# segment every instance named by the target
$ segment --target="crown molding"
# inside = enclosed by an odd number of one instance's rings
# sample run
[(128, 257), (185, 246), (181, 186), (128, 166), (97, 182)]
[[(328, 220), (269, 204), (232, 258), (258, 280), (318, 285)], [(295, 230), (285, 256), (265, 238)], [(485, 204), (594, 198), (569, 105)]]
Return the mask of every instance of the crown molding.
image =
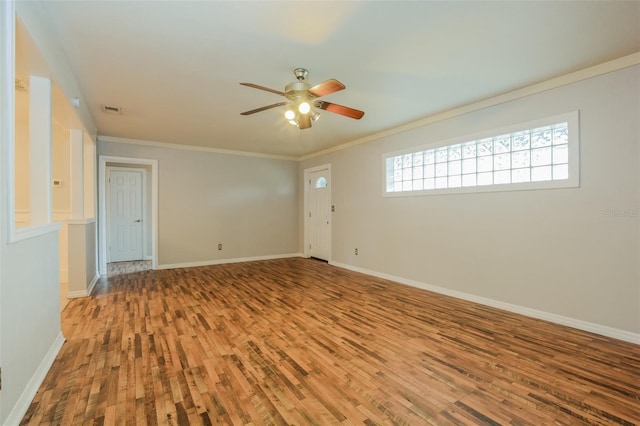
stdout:
[(296, 158), (301, 161), (338, 151), (410, 130), (430, 124), (466, 114), (486, 108), (564, 86), (640, 64), (640, 51), (607, 62), (547, 80), (506, 93), (488, 98), (429, 116), (407, 124), (361, 138), (333, 147), (310, 154)]
[(169, 143), (153, 141), (108, 136), (100, 135), (97, 138), (98, 141), (119, 143), (153, 147), (169, 149), (203, 152), (222, 154), (229, 155), (281, 160), (296, 161), (298, 157), (265, 154), (242, 151), (229, 150), (200, 146)]

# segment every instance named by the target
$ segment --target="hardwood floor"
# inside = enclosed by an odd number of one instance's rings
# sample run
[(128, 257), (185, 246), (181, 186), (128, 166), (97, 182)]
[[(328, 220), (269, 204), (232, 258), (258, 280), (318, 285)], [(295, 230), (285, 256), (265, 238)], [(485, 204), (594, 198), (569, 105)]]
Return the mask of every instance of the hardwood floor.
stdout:
[(63, 313), (63, 331), (67, 340), (22, 422), (26, 425), (74, 425), (159, 424), (168, 425), (253, 424), (466, 424), (570, 425), (637, 424), (640, 420), (640, 346), (583, 332), (351, 272), (313, 260), (295, 258), (194, 268), (117, 274), (100, 280), (92, 297), (71, 300)]

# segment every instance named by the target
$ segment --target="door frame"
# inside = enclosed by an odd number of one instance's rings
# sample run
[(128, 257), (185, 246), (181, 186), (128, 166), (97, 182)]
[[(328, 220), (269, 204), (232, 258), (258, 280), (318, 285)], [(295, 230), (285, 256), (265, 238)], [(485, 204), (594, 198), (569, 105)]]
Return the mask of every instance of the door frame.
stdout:
[[(333, 179), (331, 175), (331, 163), (304, 169), (304, 178), (303, 182), (304, 192), (304, 208), (303, 212), (304, 220), (304, 257), (309, 258), (311, 257), (309, 246), (310, 244), (310, 233), (309, 228), (310, 224), (308, 212), (310, 207), (310, 199), (309, 182), (311, 174), (325, 169), (330, 177), (330, 184), (328, 188), (331, 205), (333, 207), (332, 193)], [(332, 259), (332, 219), (329, 220), (329, 255), (327, 261), (330, 263)]]
[[(140, 172), (142, 177), (141, 188), (141, 211), (142, 223), (140, 247), (142, 251), (142, 257), (144, 260), (147, 250), (146, 248), (148, 244), (147, 237), (147, 202), (147, 169), (143, 168), (115, 166), (111, 166), (107, 164), (106, 167), (106, 176), (109, 176), (111, 171)], [(105, 212), (106, 232), (105, 236), (107, 247), (107, 251), (105, 252), (107, 263), (109, 263), (110, 252), (108, 248), (111, 244), (110, 237), (111, 239), (111, 222), (111, 190), (110, 181), (108, 178), (106, 182), (105, 207)]]
[[(100, 275), (107, 275), (107, 226), (106, 222), (107, 218), (106, 210), (107, 206), (106, 199), (107, 163), (117, 163), (151, 167), (151, 180), (150, 207), (147, 199), (147, 208), (151, 207), (151, 251), (152, 269), (157, 269), (158, 257), (158, 160), (127, 157), (122, 157), (103, 155), (99, 155), (98, 186), (98, 268)], [(146, 193), (146, 188), (143, 188), (143, 193)]]

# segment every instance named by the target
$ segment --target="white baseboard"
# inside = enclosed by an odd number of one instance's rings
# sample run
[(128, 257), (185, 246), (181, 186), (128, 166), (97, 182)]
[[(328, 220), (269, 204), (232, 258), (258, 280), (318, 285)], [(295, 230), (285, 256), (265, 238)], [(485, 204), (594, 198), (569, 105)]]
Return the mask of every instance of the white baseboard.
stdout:
[(67, 299), (71, 299), (78, 298), (86, 297), (90, 294), (86, 291), (88, 290), (78, 290), (74, 291), (68, 291), (67, 294)]
[(290, 253), (288, 254), (284, 254), (260, 256), (239, 258), (224, 259), (204, 261), (181, 263), (157, 265), (156, 269), (169, 269), (184, 268), (204, 266), (233, 263), (248, 262), (255, 261), (297, 257), (304, 257), (303, 253)]
[(98, 280), (99, 280), (100, 276), (97, 272), (89, 284), (88, 288), (87, 289), (87, 295), (89, 296), (91, 295)]
[(331, 261), (330, 265), (362, 273), (384, 279), (419, 288), (452, 297), (469, 301), (526, 316), (547, 321), (585, 331), (625, 341), (636, 344), (640, 344), (640, 334), (614, 328), (581, 320), (542, 311), (458, 291), (431, 285), (397, 276), (337, 262)]
[(40, 364), (27, 384), (5, 421), (4, 425), (18, 425), (26, 413), (31, 403), (57, 356), (65, 341), (65, 339), (61, 331), (54, 341)]
[(86, 297), (90, 296), (97, 282), (100, 277), (100, 276), (96, 271), (96, 274), (91, 281), (88, 286), (86, 290), (82, 290), (70, 291), (67, 292), (67, 298), (70, 299)]

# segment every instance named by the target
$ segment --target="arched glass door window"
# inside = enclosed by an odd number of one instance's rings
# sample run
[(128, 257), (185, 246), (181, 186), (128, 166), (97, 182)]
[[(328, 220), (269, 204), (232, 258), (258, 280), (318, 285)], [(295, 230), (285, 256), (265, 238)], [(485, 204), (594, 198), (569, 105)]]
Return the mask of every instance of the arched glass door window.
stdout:
[(315, 183), (315, 188), (326, 188), (327, 186), (327, 182), (326, 178), (321, 176), (321, 177), (318, 178)]

